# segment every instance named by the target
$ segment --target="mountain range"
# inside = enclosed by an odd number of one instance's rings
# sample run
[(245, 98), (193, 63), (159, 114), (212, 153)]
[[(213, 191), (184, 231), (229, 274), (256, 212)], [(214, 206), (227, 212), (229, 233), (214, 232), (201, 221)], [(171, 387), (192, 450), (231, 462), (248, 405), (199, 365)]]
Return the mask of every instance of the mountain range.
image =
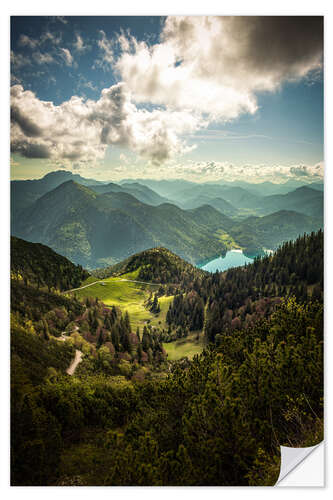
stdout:
[(42, 242), (75, 262), (89, 267), (116, 262), (134, 253), (155, 246), (165, 246), (191, 261), (195, 262), (223, 252), (225, 248), (217, 236), (212, 233), (212, 228), (218, 227), (219, 223), (216, 219), (225, 220), (225, 216), (208, 206), (216, 218), (203, 226), (200, 221), (200, 211), (185, 211), (171, 204), (163, 204), (156, 207), (142, 203), (133, 196), (124, 192), (98, 194), (94, 191), (73, 181), (67, 181), (40, 198), (14, 220), (12, 226), (12, 233), (17, 236), (35, 242)]
[(43, 195), (59, 186), (61, 184), (69, 180), (72, 180), (85, 186), (96, 185), (103, 185), (105, 182), (100, 182), (93, 179), (86, 179), (78, 174), (74, 174), (68, 171), (62, 170), (47, 173), (42, 179), (26, 180), (17, 180), (11, 181), (11, 213), (14, 214), (18, 213), (26, 208)]
[[(233, 215), (249, 215), (250, 212), (255, 215), (265, 215), (276, 211), (288, 209), (297, 211), (304, 214), (316, 217), (323, 217), (323, 193), (321, 190), (312, 188), (307, 186), (302, 186), (295, 189), (284, 194), (276, 194), (264, 196), (252, 192), (240, 186), (229, 186), (214, 184), (199, 184), (187, 188), (173, 195), (173, 202), (184, 208), (200, 206), (203, 201), (226, 213)], [(262, 193), (266, 193), (266, 188), (264, 188)]]
[(120, 185), (113, 183), (109, 183), (104, 185), (92, 185), (89, 187), (97, 193), (101, 194), (121, 192), (130, 194), (143, 203), (155, 206), (170, 201), (165, 197), (161, 196), (147, 186), (137, 183), (124, 183)]
[[(114, 264), (135, 253), (154, 247), (165, 247), (191, 262), (197, 264), (203, 261), (225, 253), (228, 248), (227, 241), (232, 241), (251, 254), (261, 253), (263, 248), (275, 248), (285, 240), (296, 238), (300, 234), (315, 230), (322, 226), (321, 217), (311, 215), (313, 211), (319, 215), (323, 193), (305, 186), (285, 195), (274, 195), (267, 197), (260, 197), (240, 187), (229, 187), (214, 185), (197, 185), (182, 190), (178, 196), (182, 198), (182, 208), (146, 186), (137, 183), (105, 184), (79, 177), (80, 184), (72, 179), (56, 185), (59, 179), (64, 180), (61, 172), (37, 181), (16, 181), (11, 185), (15, 195), (12, 199), (13, 207), (11, 228), (12, 234), (30, 241), (43, 243), (78, 264), (91, 268)], [(231, 201), (237, 206), (256, 205), (260, 200), (263, 213), (271, 206), (275, 213), (264, 216), (237, 217), (238, 210)], [(229, 199), (208, 197), (217, 195), (221, 188)], [(302, 214), (291, 209), (281, 211), (280, 207), (288, 208), (293, 206), (303, 210)], [(199, 207), (191, 201), (195, 198), (197, 192)], [(41, 195), (51, 185), (57, 186)]]
[[(216, 185), (228, 187), (240, 187), (260, 196), (266, 196), (278, 194), (285, 194), (298, 188), (305, 185), (309, 187), (323, 191), (324, 187), (323, 181), (319, 181), (310, 183), (297, 179), (289, 179), (285, 182), (281, 183), (276, 183), (269, 181), (265, 181), (257, 183), (253, 183), (240, 180), (228, 181), (223, 179), (219, 181), (209, 181), (202, 184), (207, 186), (212, 185)], [(170, 197), (188, 188), (198, 186), (198, 183), (189, 181), (182, 179), (157, 180), (149, 179), (127, 179), (120, 181), (121, 184), (134, 182), (146, 185), (163, 196)]]

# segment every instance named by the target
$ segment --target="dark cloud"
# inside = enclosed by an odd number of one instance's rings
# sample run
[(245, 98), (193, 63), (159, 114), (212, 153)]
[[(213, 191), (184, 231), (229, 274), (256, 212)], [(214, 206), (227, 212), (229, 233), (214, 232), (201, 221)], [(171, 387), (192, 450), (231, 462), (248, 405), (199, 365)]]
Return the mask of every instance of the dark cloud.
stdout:
[(51, 157), (51, 154), (47, 146), (43, 144), (30, 143), (27, 141), (14, 141), (11, 145), (11, 153), (19, 153), (23, 156), (27, 158), (46, 159)]
[(193, 132), (197, 129), (199, 122), (191, 113), (156, 110), (150, 111), (139, 109), (131, 102), (131, 96), (123, 82), (102, 90), (100, 98), (96, 101), (83, 99), (76, 96), (58, 106), (52, 103), (38, 99), (33, 92), (27, 91), (20, 85), (14, 85), (11, 89), (11, 105), (12, 109), (11, 130), (12, 151), (27, 157), (44, 158), (50, 157), (57, 161), (78, 162), (95, 162), (103, 158), (108, 145), (121, 145), (156, 163), (163, 161), (178, 153), (187, 151), (180, 137), (186, 131)]
[(26, 136), (31, 137), (39, 137), (42, 135), (42, 131), (39, 126), (34, 123), (22, 112), (18, 106), (13, 105), (11, 108), (11, 123), (17, 123), (20, 127), (22, 131)]
[(242, 43), (243, 48), (241, 52), (244, 60), (256, 71), (276, 70), (281, 73), (289, 73), (295, 65), (307, 64), (309, 60), (315, 59), (323, 54), (323, 16), (254, 16), (252, 17), (231, 17), (227, 26)]
[(298, 177), (312, 177), (315, 175), (320, 175), (321, 171), (321, 167), (319, 165), (317, 168), (318, 172), (317, 174), (315, 170), (312, 166), (312, 169), (305, 165), (299, 165), (301, 166), (291, 167), (290, 170), (291, 174)]
[(122, 51), (116, 63), (116, 67), (138, 102), (147, 102), (184, 109), (190, 109), (209, 114), (212, 119), (227, 120), (236, 118), (243, 113), (254, 113), (258, 110), (257, 93), (265, 91), (274, 92), (287, 81), (298, 81), (304, 78), (311, 79), (321, 71), (323, 59), (323, 17), (278, 17), (254, 16), (250, 17), (210, 16), (171, 16), (166, 19), (161, 36), (161, 42), (151, 46), (130, 36), (126, 43), (121, 43)]

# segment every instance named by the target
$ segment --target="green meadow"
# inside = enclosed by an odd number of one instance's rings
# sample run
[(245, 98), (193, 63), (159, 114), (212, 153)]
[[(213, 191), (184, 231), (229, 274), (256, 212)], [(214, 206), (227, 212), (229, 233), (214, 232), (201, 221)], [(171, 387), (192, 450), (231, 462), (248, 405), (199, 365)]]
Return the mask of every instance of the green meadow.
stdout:
[(186, 356), (190, 359), (192, 359), (194, 355), (201, 353), (204, 347), (204, 342), (201, 334), (198, 340), (196, 338), (198, 333), (193, 333), (186, 338), (182, 338), (170, 343), (163, 343), (163, 346), (168, 355), (168, 359), (172, 361), (178, 360)]
[[(136, 271), (119, 276), (98, 280), (95, 277), (91, 276), (82, 283), (82, 287), (86, 285), (91, 285), (74, 292), (77, 297), (82, 299), (88, 297), (98, 298), (108, 306), (118, 306), (123, 312), (128, 311), (133, 331), (139, 326), (142, 332), (143, 326), (149, 324), (153, 327), (164, 329), (168, 327), (166, 323), (166, 316), (169, 306), (173, 299), (173, 296), (163, 296), (159, 297), (160, 311), (158, 314), (154, 314), (145, 307), (145, 303), (149, 297), (150, 293), (154, 293), (158, 289), (159, 285), (138, 283), (134, 281), (138, 279), (139, 268)], [(194, 355), (202, 352), (204, 345), (201, 337), (197, 340), (197, 334), (193, 333), (186, 338), (179, 339), (173, 342), (162, 344), (168, 355), (168, 359), (173, 361), (178, 360), (186, 356), (191, 360)]]
[[(128, 311), (130, 318), (132, 327), (134, 331), (139, 326), (141, 329), (145, 324), (149, 323), (153, 326), (162, 328), (165, 327), (165, 321), (168, 308), (174, 296), (161, 296), (159, 300), (161, 310), (158, 316), (152, 313), (144, 306), (151, 292), (153, 293), (158, 289), (159, 285), (153, 284), (144, 284), (126, 280), (137, 280), (138, 270), (136, 271), (122, 275), (119, 277), (113, 277), (107, 278), (87, 287), (73, 292), (77, 297), (82, 299), (88, 297), (97, 298), (109, 306), (115, 305), (119, 307), (123, 312)], [(95, 277), (90, 277), (81, 285), (84, 286), (97, 281)]]

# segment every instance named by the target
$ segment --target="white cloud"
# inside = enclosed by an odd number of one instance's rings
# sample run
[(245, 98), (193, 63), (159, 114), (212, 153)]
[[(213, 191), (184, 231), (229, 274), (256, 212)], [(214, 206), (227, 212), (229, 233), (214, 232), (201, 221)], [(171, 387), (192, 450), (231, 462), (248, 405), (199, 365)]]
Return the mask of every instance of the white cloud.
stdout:
[(60, 32), (58, 35), (58, 37), (54, 32), (46, 31), (41, 36), (41, 43), (50, 42), (54, 45), (58, 45), (61, 41), (62, 37)]
[(324, 174), (324, 166), (323, 162), (319, 162), (318, 164), (311, 166), (306, 165), (302, 165), (294, 166), (290, 167), (290, 173), (296, 177), (301, 178), (305, 178), (318, 177), (323, 178)]
[(65, 62), (67, 66), (72, 66), (73, 62), (73, 57), (69, 49), (65, 48), (60, 48), (60, 55)]
[(63, 24), (66, 24), (64, 25), (68, 24), (68, 20), (63, 16), (56, 16), (55, 19)]
[(54, 61), (54, 60), (53, 56), (49, 53), (42, 53), (39, 51), (35, 51), (32, 55), (33, 58), (36, 63), (40, 65), (45, 64), (53, 63)]
[(19, 84), (21, 83), (21, 79), (12, 73), (11, 74), (11, 85)]
[(176, 163), (169, 166), (169, 175), (181, 178), (190, 178), (193, 180), (203, 180), (208, 181), (221, 180), (230, 181), (241, 180), (254, 183), (268, 181), (280, 183), (290, 179), (295, 179), (307, 181), (318, 181), (324, 178), (324, 165), (322, 162), (314, 165), (296, 165), (288, 166), (284, 165), (248, 164), (236, 165), (228, 162), (210, 161), (203, 161), (197, 162), (189, 160), (185, 163)]
[[(324, 173), (324, 167), (323, 163), (311, 165), (294, 165), (290, 166), (277, 164), (276, 165), (258, 164), (240, 164), (236, 165), (230, 162), (210, 161), (196, 161), (192, 160), (180, 161), (179, 158), (170, 159), (160, 164), (150, 168), (144, 160), (124, 162), (122, 157), (120, 157), (120, 164), (116, 166), (113, 165), (108, 168), (106, 164), (102, 171), (105, 179), (109, 178), (115, 180), (119, 180), (124, 178), (141, 179), (184, 179), (196, 182), (215, 182), (222, 181), (226, 182), (243, 181), (255, 184), (267, 181), (275, 183), (284, 183), (288, 180), (301, 180), (303, 184), (322, 181)], [(299, 175), (298, 168), (307, 169), (308, 175)]]
[(24, 90), (21, 85), (14, 85), (11, 90), (11, 142), (12, 150), (27, 157), (46, 158), (79, 162), (94, 162), (103, 158), (108, 145), (116, 145), (128, 148), (140, 156), (149, 160), (155, 164), (169, 159), (177, 154), (181, 154), (190, 150), (181, 138), (182, 134), (193, 132), (205, 124), (194, 114), (181, 111), (158, 110), (149, 111), (137, 108), (131, 101), (131, 96), (123, 82), (101, 91), (101, 97), (96, 101), (83, 99), (75, 96), (57, 106), (50, 102), (39, 100), (33, 92)]
[(90, 81), (86, 81), (82, 83), (82, 86), (88, 88), (93, 91), (96, 91), (97, 89), (97, 87), (93, 85), (94, 84)]
[(27, 57), (22, 54), (18, 53), (14, 53), (14, 51), (11, 51), (10, 56), (10, 60), (12, 67), (16, 69), (22, 67), (22, 66), (31, 65), (31, 59)]
[(35, 49), (38, 45), (38, 41), (35, 39), (33, 39), (28, 36), (24, 34), (21, 34), (18, 41), (18, 45), (21, 46), (26, 46), (33, 49), (34, 47)]
[(84, 44), (84, 41), (81, 35), (77, 34), (76, 35), (76, 39), (74, 43), (74, 48), (79, 52), (84, 52), (88, 47), (88, 46)]
[(93, 66), (93, 70), (99, 67), (106, 71), (111, 69), (114, 62), (113, 41), (108, 39), (104, 31), (100, 29), (99, 33), (102, 37), (97, 42), (98, 47), (99, 47), (102, 53), (100, 57), (96, 60)]
[(209, 115), (211, 120), (225, 121), (237, 118), (242, 113), (255, 113), (258, 108), (256, 93), (260, 91), (276, 91), (283, 82), (290, 80), (297, 80), (322, 67), (322, 44), (318, 24), (312, 27), (304, 17), (301, 22), (299, 18), (237, 17), (178, 17), (167, 17), (161, 36), (161, 42), (150, 46), (122, 33), (118, 39), (122, 52), (115, 64), (117, 70), (132, 92), (136, 102), (149, 102), (179, 109), (189, 109)]
[[(18, 84), (12, 88), (12, 150), (29, 157), (47, 157), (55, 161), (83, 163), (103, 159), (108, 144), (125, 147), (156, 165), (164, 162), (177, 175), (205, 176), (241, 175), (245, 172), (251, 177), (271, 175), (269, 166), (233, 167), (220, 162), (171, 164), (169, 160), (192, 149), (184, 142), (184, 135), (192, 135), (192, 139), (199, 139), (197, 132), (205, 128), (213, 121), (224, 122), (238, 118), (243, 112), (253, 114), (258, 110), (257, 92), (274, 92), (286, 81), (317, 76), (322, 66), (322, 41), (319, 18), (301, 18), (233, 17), (167, 17), (159, 42), (152, 45), (138, 41), (127, 32), (121, 31), (116, 40), (109, 40), (104, 31), (100, 31), (100, 38), (97, 43), (101, 53), (93, 67), (116, 70), (122, 81), (102, 91), (98, 101), (86, 100), (75, 96), (56, 107), (52, 102), (42, 101)], [(76, 65), (69, 49), (56, 47), (50, 55), (36, 50), (31, 56), (39, 64), (59, 61), (59, 56), (68, 67)], [(274, 166), (274, 175), (311, 176), (321, 175), (316, 167), (295, 165), (291, 167)], [(211, 140), (232, 139), (237, 140), (245, 137), (214, 131), (202, 135)], [(29, 64), (29, 59), (12, 52), (11, 57), (14, 68)], [(81, 35), (76, 34), (75, 49), (79, 52), (87, 48)], [(96, 90), (90, 81), (80, 79), (76, 85)], [(27, 37), (20, 42), (32, 48), (35, 42)], [(41, 38), (55, 42), (53, 35), (47, 32)], [(150, 103), (149, 111), (138, 104)]]
[(57, 45), (60, 43), (61, 39), (61, 34), (56, 35), (56, 33), (48, 31), (44, 31), (41, 35), (39, 40), (35, 39), (32, 38), (27, 35), (23, 34), (21, 34), (18, 40), (18, 45), (21, 47), (27, 47), (31, 49), (35, 49), (41, 45), (42, 45), (47, 42), (51, 42), (53, 45)]

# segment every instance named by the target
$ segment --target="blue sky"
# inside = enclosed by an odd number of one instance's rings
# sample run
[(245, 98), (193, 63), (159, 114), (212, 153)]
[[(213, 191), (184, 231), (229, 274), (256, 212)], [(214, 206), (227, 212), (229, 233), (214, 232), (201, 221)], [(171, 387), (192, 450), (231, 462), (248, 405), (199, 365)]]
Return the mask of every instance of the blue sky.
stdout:
[(93, 178), (116, 180), (129, 177), (186, 178), (194, 180), (235, 179), (283, 182), (291, 177), (300, 177), (309, 182), (320, 179), (323, 173), (323, 92), (321, 18), (306, 18), (100, 17), (12, 17), (11, 23), (12, 137), (12, 178), (38, 178), (51, 170), (65, 168)]

